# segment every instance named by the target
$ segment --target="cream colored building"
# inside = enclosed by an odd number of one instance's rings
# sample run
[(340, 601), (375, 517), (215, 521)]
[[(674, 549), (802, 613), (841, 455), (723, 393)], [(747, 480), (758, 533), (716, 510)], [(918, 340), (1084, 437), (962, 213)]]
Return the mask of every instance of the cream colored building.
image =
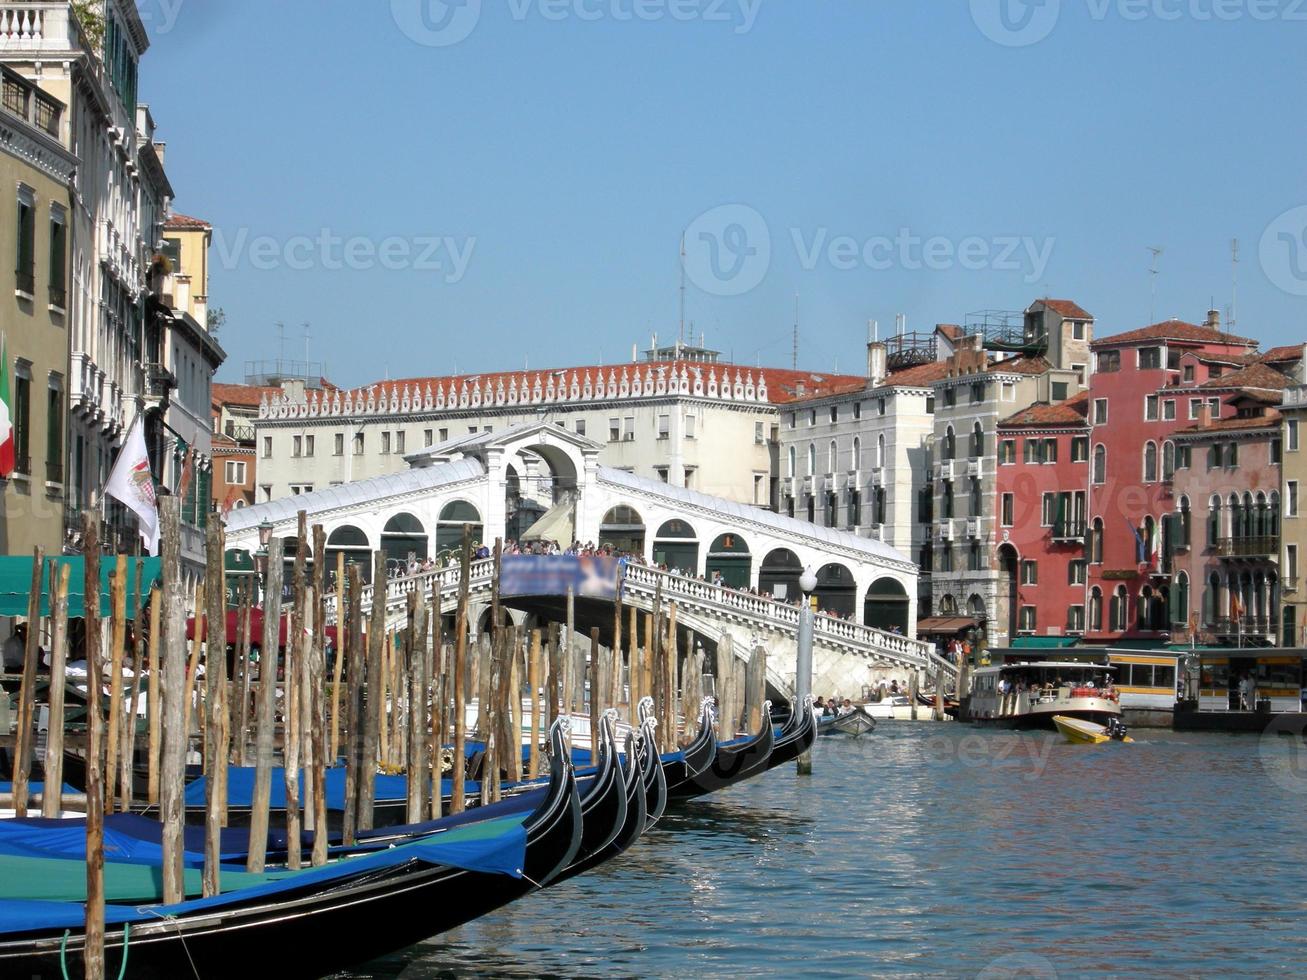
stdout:
[(39, 544), (48, 555), (59, 555), (63, 539), (65, 422), (67, 404), (69, 187), (77, 163), (56, 136), (66, 124), (67, 107), (10, 69), (0, 66), (3, 99), (0, 103), (0, 229), (0, 270), (13, 281), (0, 290), (0, 326), (6, 357), (1, 366), (8, 380), (15, 441), (15, 471), (0, 482), (0, 554), (28, 555)]
[(1281, 471), (1283, 484), (1281, 488), (1280, 605), (1279, 643), (1286, 647), (1303, 647), (1307, 629), (1307, 588), (1302, 579), (1304, 564), (1307, 560), (1307, 515), (1304, 511), (1307, 489), (1307, 402), (1307, 345), (1303, 359), (1293, 373), (1295, 384), (1285, 390), (1282, 398)]

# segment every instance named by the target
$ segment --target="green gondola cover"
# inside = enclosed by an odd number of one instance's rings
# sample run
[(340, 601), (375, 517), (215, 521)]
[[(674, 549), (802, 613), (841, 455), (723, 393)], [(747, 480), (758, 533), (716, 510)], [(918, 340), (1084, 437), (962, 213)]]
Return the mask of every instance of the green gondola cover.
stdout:
[[(33, 561), (32, 556), (0, 556), (0, 616), (27, 616)], [(49, 615), (50, 565), (56, 563), (69, 566), (69, 617), (82, 618), (85, 610), (84, 593), (84, 557), (70, 557), (48, 558), (42, 580), (40, 615)], [(100, 612), (106, 616), (110, 611), (110, 577), (116, 567), (116, 559), (106, 555), (100, 561)], [(143, 606), (148, 597), (149, 590), (160, 576), (161, 558), (144, 556), (143, 579), (140, 590), (140, 600)], [(137, 592), (136, 583), (137, 558), (129, 557), (127, 563), (127, 599), (129, 614)]]

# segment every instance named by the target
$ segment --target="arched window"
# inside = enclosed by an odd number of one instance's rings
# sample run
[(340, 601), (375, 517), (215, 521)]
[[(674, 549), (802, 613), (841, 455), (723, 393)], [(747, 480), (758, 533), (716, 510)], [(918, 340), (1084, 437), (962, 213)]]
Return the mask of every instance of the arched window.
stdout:
[(1096, 564), (1102, 564), (1103, 560), (1104, 530), (1104, 524), (1102, 518), (1095, 518), (1092, 525), (1090, 543), (1090, 562)]
[(1209, 502), (1209, 512), (1207, 522), (1207, 536), (1206, 543), (1208, 548), (1216, 548), (1221, 535), (1221, 501), (1218, 495), (1213, 495)]
[(951, 594), (946, 594), (941, 598), (940, 611), (941, 615), (950, 616), (956, 616), (958, 610), (957, 599)]
[(1092, 482), (1096, 485), (1101, 485), (1106, 483), (1106, 447), (1102, 444), (1098, 444), (1094, 450), (1092, 473)]
[(788, 452), (788, 475), (795, 478), (798, 474), (797, 469), (797, 452), (796, 447), (790, 445)]
[(1280, 533), (1280, 501), (1278, 491), (1272, 491), (1269, 496), (1268, 505), (1268, 514), (1267, 535), (1273, 537), (1278, 537)]
[(1124, 632), (1127, 628), (1127, 620), (1128, 602), (1126, 589), (1124, 585), (1118, 585), (1114, 591), (1111, 602), (1110, 617), (1110, 630), (1114, 632)]
[(1243, 518), (1243, 513), (1238, 494), (1233, 493), (1228, 497), (1229, 521), (1229, 538), (1242, 538), (1246, 534)]
[(752, 563), (748, 544), (741, 535), (732, 532), (720, 535), (712, 542), (707, 557), (705, 572), (709, 581), (726, 585), (731, 587), (747, 589), (750, 583)]
[(815, 475), (816, 469), (816, 450), (815, 443), (810, 443), (808, 449), (807, 472), (806, 476), (811, 476)]
[(985, 455), (984, 435), (984, 431), (981, 424), (978, 420), (973, 427), (971, 446), (971, 456), (977, 459)]
[(1170, 618), (1175, 624), (1189, 624), (1189, 599), (1190, 585), (1188, 573), (1180, 571), (1176, 577), (1172, 590)]
[(1154, 599), (1152, 587), (1146, 585), (1141, 588), (1137, 601), (1137, 624), (1139, 629), (1149, 629), (1152, 617), (1152, 607)]
[(835, 440), (830, 440), (828, 452), (828, 473), (833, 474), (838, 471), (838, 448)]
[(658, 530), (653, 541), (653, 562), (670, 570), (675, 570), (687, 575), (698, 575), (699, 545), (697, 531), (688, 522), (678, 519), (666, 521)]
[[(860, 470), (862, 461), (861, 458), (861, 442), (860, 437), (855, 436), (853, 441), (852, 448), (851, 470)], [(877, 466), (882, 465), (878, 461)]]
[(1164, 482), (1170, 482), (1173, 480), (1175, 468), (1175, 448), (1174, 443), (1168, 440), (1163, 443), (1162, 460), (1162, 478)]
[(643, 555), (646, 532), (642, 516), (630, 505), (619, 505), (612, 508), (604, 516), (599, 527), (599, 543), (601, 547), (611, 546), (618, 552)]
[(326, 561), (328, 570), (333, 572), (337, 569), (338, 555), (344, 555), (346, 565), (359, 564), (363, 581), (370, 582), (372, 577), (371, 545), (364, 531), (352, 525), (347, 525), (336, 528), (327, 538)]
[(1257, 538), (1264, 538), (1268, 533), (1268, 510), (1266, 496), (1262, 491), (1256, 495), (1254, 502), (1254, 533)]
[(1137, 556), (1140, 562), (1150, 562), (1156, 543), (1156, 532), (1157, 528), (1155, 518), (1146, 515), (1141, 528), (1142, 546), (1139, 550), (1143, 552)]
[(882, 468), (886, 465), (885, 452), (886, 447), (885, 436), (880, 434), (877, 440), (877, 445), (876, 466)]
[(1089, 625), (1090, 631), (1101, 631), (1103, 623), (1103, 594), (1100, 587), (1094, 585), (1090, 592)]
[(1188, 548), (1191, 542), (1191, 521), (1190, 502), (1188, 496), (1181, 496), (1178, 507), (1178, 532), (1177, 545)]
[(406, 566), (410, 558), (423, 561), (428, 557), (429, 543), (427, 534), (420, 520), (412, 514), (402, 513), (391, 517), (382, 532), (382, 549), (386, 554), (388, 562), (396, 566)]
[(956, 459), (956, 443), (954, 430), (951, 425), (946, 428), (944, 443), (944, 449), (943, 458), (949, 460)]
[(1221, 582), (1218, 572), (1212, 571), (1208, 578), (1204, 598), (1204, 622), (1209, 625), (1215, 625), (1221, 617), (1222, 606), (1221, 599)]
[(1245, 492), (1242, 499), (1243, 533), (1244, 538), (1252, 537), (1257, 534), (1255, 522), (1255, 510), (1252, 496), (1250, 492)]
[(463, 529), (464, 524), (469, 524), (473, 545), (481, 542), (483, 531), (480, 514), (477, 508), (469, 502), (457, 500), (447, 503), (441, 510), (438, 521), (436, 536), (436, 551), (438, 556), (451, 552), (456, 552), (462, 547)]
[(1156, 482), (1157, 478), (1157, 444), (1149, 440), (1144, 447), (1143, 478), (1144, 482)]

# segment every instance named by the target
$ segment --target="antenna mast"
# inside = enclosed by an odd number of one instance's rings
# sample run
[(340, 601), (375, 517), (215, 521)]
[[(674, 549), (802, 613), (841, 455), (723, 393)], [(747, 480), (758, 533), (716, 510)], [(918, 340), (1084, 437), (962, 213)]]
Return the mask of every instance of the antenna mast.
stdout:
[(792, 369), (798, 371), (799, 339), (799, 294), (796, 293), (795, 302), (795, 316), (793, 329), (792, 346)]
[(678, 351), (679, 356), (679, 347), (684, 345), (685, 341), (686, 278), (685, 273), (686, 256), (685, 245), (685, 235), (683, 230), (680, 243), (680, 273), (679, 296), (679, 318)]
[(1236, 324), (1239, 253), (1240, 245), (1239, 240), (1236, 238), (1231, 240), (1232, 282), (1232, 288), (1231, 303), (1228, 318), (1228, 329), (1232, 332)]
[(1150, 307), (1150, 323), (1157, 323), (1155, 312), (1157, 278), (1160, 273), (1158, 266), (1158, 259), (1164, 252), (1164, 247), (1156, 247), (1150, 246), (1146, 248), (1152, 253), (1152, 261), (1150, 267), (1150, 284), (1151, 288)]

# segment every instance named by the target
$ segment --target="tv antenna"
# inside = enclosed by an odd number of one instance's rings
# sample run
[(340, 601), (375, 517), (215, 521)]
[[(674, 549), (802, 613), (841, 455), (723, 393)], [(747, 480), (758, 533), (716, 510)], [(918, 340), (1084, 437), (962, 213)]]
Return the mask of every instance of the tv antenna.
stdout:
[(795, 301), (795, 315), (792, 340), (792, 369), (798, 371), (799, 342), (799, 332), (800, 298), (796, 292)]
[(303, 333), (304, 351), (306, 370), (310, 359), (310, 343), (312, 336), (310, 323), (304, 322), (301, 324)]
[(1152, 255), (1152, 260), (1150, 266), (1150, 323), (1156, 322), (1155, 312), (1157, 279), (1160, 274), (1158, 263), (1159, 258), (1164, 252), (1166, 248), (1159, 246), (1150, 246), (1146, 248)]
[(284, 361), (285, 355), (285, 323), (282, 321), (276, 321), (275, 326), (277, 330), (279, 342), (279, 362)]
[(1228, 318), (1228, 327), (1232, 332), (1236, 323), (1237, 311), (1237, 293), (1239, 256), (1240, 244), (1238, 239), (1234, 237), (1231, 241), (1232, 284), (1231, 303)]
[(678, 357), (680, 347), (685, 344), (686, 304), (686, 282), (685, 267), (686, 263), (685, 234), (683, 230), (680, 242), (680, 272), (679, 295), (679, 322), (678, 345)]

